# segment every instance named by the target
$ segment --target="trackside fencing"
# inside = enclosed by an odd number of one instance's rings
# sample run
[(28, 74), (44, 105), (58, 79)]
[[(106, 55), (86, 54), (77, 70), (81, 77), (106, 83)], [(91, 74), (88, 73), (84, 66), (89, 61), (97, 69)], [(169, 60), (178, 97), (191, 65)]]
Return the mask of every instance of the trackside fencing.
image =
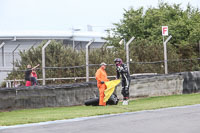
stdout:
[[(85, 70), (86, 66), (87, 65), (83, 65), (79, 66), (75, 66), (57, 67), (45, 67), (46, 72), (51, 71), (51, 73), (57, 72), (58, 70), (62, 72), (62, 73), (66, 73), (69, 71), (73, 72), (70, 77), (54, 77), (50, 75), (47, 75), (49, 76), (45, 78), (45, 82), (46, 80), (48, 84), (55, 84), (58, 82), (60, 83), (58, 84), (67, 83), (74, 83), (82, 81), (83, 82), (85, 81), (87, 77), (85, 75), (81, 76), (77, 76), (75, 70), (77, 69)], [(132, 76), (143, 75), (151, 75), (160, 74), (164, 73), (163, 65), (164, 61), (162, 59), (161, 61), (147, 62), (130, 62), (130, 71), (135, 73), (131, 73)], [(200, 58), (195, 58), (197, 59), (180, 59), (168, 60), (168, 64), (177, 64), (176, 67), (177, 67), (176, 71), (170, 71), (171, 70), (170, 67), (169, 67), (169, 71), (171, 73), (176, 73), (186, 71), (194, 71), (195, 68), (194, 67), (193, 61), (197, 62), (200, 61)], [(4, 80), (6, 83), (6, 87), (14, 87), (20, 84), (20, 85), (24, 85), (24, 79), (12, 79), (10, 80)], [(108, 64), (108, 68), (113, 70), (114, 72), (113, 74), (108, 76), (111, 79), (115, 79), (116, 75), (115, 74), (115, 65), (113, 64)], [(42, 82), (42, 69), (40, 68), (36, 70), (38, 74), (38, 80), (41, 86)], [(23, 73), (26, 71), (24, 70), (17, 70), (17, 67), (15, 71), (11, 70), (0, 70), (0, 72), (8, 72)], [(95, 80), (95, 71), (94, 71), (90, 71), (90, 75), (92, 75), (88, 78), (93, 81)], [(96, 71), (99, 67), (99, 64), (89, 64), (89, 66), (90, 68), (95, 67), (95, 69)], [(160, 67), (160, 71), (155, 71), (155, 69), (150, 69), (153, 68), (156, 66), (157, 68), (158, 66)], [(185, 64), (189, 65), (188, 66), (187, 70), (182, 66)], [(148, 67), (142, 67), (144, 66), (149, 66), (148, 69), (142, 69)], [(137, 72), (140, 71), (140, 73)]]

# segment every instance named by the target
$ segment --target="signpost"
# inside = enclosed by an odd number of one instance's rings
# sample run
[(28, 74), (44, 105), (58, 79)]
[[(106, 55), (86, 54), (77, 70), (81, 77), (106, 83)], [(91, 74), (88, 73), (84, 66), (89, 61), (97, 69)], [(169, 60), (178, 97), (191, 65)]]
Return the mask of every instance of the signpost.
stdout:
[(168, 70), (167, 57), (167, 46), (166, 46), (168, 41), (170, 40), (172, 36), (170, 35), (165, 42), (164, 36), (168, 36), (168, 26), (162, 26), (162, 33), (163, 39), (164, 53), (164, 62), (165, 70), (165, 74), (168, 74)]
[(162, 34), (163, 38), (164, 36), (168, 36), (168, 26), (162, 26)]

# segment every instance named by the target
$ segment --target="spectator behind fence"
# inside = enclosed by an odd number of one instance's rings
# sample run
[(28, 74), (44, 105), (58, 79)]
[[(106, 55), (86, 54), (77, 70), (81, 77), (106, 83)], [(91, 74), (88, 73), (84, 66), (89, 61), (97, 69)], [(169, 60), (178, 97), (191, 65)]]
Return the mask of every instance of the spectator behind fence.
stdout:
[(39, 83), (37, 81), (38, 77), (37, 79), (37, 74), (35, 69), (32, 69), (32, 73), (31, 73), (33, 78), (34, 76), (36, 80), (36, 85)]
[(13, 87), (17, 87), (21, 86), (21, 83), (18, 81), (16, 81), (16, 78), (13, 83)]
[(36, 85), (37, 81), (35, 77), (33, 77), (32, 72), (32, 70), (40, 66), (40, 64), (38, 64), (38, 65), (32, 68), (31, 65), (27, 65), (27, 70), (25, 72), (25, 79), (26, 81), (30, 81), (31, 83), (31, 85)]

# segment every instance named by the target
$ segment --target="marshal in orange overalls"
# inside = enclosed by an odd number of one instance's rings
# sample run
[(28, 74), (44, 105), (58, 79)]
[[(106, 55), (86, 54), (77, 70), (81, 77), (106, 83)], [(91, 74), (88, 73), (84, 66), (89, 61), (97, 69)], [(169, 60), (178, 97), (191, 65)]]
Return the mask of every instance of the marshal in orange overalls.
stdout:
[(104, 106), (106, 105), (106, 102), (103, 102), (105, 94), (104, 96), (104, 90), (106, 90), (106, 86), (104, 82), (103, 84), (100, 82), (104, 81), (105, 82), (109, 81), (107, 78), (107, 74), (105, 70), (106, 66), (104, 65), (102, 65), (97, 71), (95, 75), (96, 75), (97, 85), (97, 86), (99, 89), (99, 105)]

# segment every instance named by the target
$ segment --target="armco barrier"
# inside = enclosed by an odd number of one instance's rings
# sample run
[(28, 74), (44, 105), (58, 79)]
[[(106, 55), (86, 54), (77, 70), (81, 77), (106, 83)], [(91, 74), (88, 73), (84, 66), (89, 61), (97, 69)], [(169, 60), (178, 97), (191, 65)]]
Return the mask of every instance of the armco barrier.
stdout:
[(182, 75), (184, 79), (183, 86), (183, 92), (184, 94), (193, 93), (200, 92), (200, 71), (195, 71), (191, 72), (183, 72), (179, 74)]
[[(88, 83), (82, 83), (70, 84), (60, 85), (38, 86), (27, 87), (11, 88), (0, 88), (0, 110), (27, 108), (55, 107), (68, 106), (79, 105), (83, 105), (85, 100), (92, 98), (98, 97), (98, 90), (96, 86), (96, 82), (90, 82)], [(130, 98), (138, 97), (159, 96), (177, 94), (182, 94), (183, 90), (192, 90), (186, 93), (190, 93), (195, 90), (199, 90), (199, 72), (193, 72), (189, 73), (185, 73), (173, 74), (168, 75), (146, 76), (136, 76), (135, 79), (132, 79), (130, 89)], [(116, 93), (119, 98), (122, 99), (121, 90), (121, 85), (118, 85), (116, 91)], [(193, 78), (193, 76), (196, 77), (198, 78)], [(193, 86), (193, 89), (190, 87)]]
[(0, 110), (8, 109), (13, 110), (11, 109), (26, 108), (31, 108), (52, 107), (68, 106), (77, 105), (82, 105), (86, 99), (94, 98), (98, 95), (98, 91), (96, 87), (96, 83), (92, 82), (88, 82), (90, 83), (81, 83), (73, 84), (61, 85), (41, 86), (22, 87), (18, 88), (1, 88), (0, 91)]
[[(151, 76), (143, 77), (145, 76), (139, 77), (137, 77), (131, 81), (130, 90), (130, 98), (138, 97), (142, 97), (159, 96), (163, 96), (175, 94), (182, 94), (183, 88), (183, 80), (182, 76), (178, 75), (160, 75), (158, 76)], [(118, 86), (116, 92), (119, 98), (122, 99), (121, 90), (121, 86)]]

